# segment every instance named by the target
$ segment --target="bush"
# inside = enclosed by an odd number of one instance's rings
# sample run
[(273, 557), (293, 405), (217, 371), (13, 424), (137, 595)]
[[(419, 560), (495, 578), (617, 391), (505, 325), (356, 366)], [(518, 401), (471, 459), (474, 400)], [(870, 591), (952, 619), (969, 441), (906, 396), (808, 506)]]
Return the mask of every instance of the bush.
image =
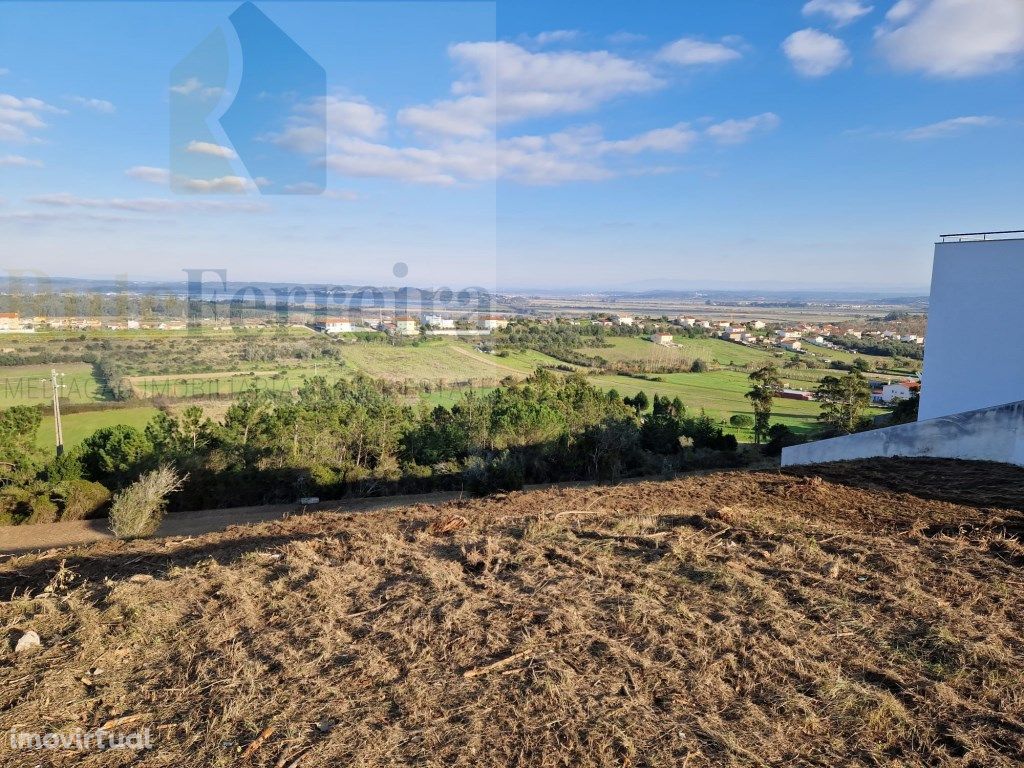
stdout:
[(709, 368), (708, 364), (704, 360), (698, 359), (691, 364), (690, 370), (691, 373), (703, 373), (708, 372)]
[(171, 467), (163, 466), (157, 469), (144, 474), (140, 478), (114, 497), (110, 512), (110, 527), (116, 538), (136, 538), (150, 535), (157, 530), (165, 512), (168, 496), (181, 488), (188, 476), (182, 477)]
[(111, 492), (101, 484), (81, 479), (67, 481), (56, 488), (57, 492), (63, 500), (63, 509), (60, 516), (60, 521), (69, 521), (95, 518), (100, 516), (101, 509), (111, 500)]
[(745, 414), (735, 414), (730, 417), (729, 422), (733, 427), (747, 429), (752, 428), (754, 424), (754, 420), (752, 416)]

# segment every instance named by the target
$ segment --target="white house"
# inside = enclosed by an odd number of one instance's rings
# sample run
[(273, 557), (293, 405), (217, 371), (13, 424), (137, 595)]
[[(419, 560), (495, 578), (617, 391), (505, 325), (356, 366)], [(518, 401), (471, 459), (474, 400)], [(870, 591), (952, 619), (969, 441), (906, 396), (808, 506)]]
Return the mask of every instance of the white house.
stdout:
[(509, 323), (508, 319), (500, 316), (492, 315), (487, 315), (479, 317), (478, 326), (485, 330), (491, 331), (506, 328)]
[(624, 326), (632, 326), (634, 323), (634, 318), (631, 316), (619, 316), (614, 319), (614, 321), (617, 325)]
[(415, 335), (419, 333), (418, 324), (415, 318), (406, 316), (396, 318), (395, 323), (395, 332), (399, 335)]
[(697, 322), (695, 318), (687, 317), (677, 317), (677, 322), (680, 326), (691, 328), (695, 326)]
[(802, 343), (798, 340), (792, 339), (788, 339), (783, 341), (781, 345), (784, 349), (795, 352), (799, 352), (802, 348)]
[(907, 400), (913, 395), (915, 391), (910, 382), (900, 382), (893, 384), (885, 384), (882, 388), (881, 401), (885, 403), (890, 403), (901, 400)]
[(427, 314), (423, 316), (422, 321), (424, 326), (431, 328), (444, 329), (455, 329), (455, 323), (454, 319), (440, 316)]
[(326, 318), (313, 324), (314, 329), (330, 334), (345, 333), (349, 333), (353, 331), (352, 323), (348, 317), (333, 317), (331, 318)]
[(19, 313), (14, 312), (12, 313), (0, 313), (0, 331), (21, 330), (21, 322)]
[(761, 330), (766, 327), (766, 323), (760, 320), (756, 320), (750, 323), (750, 327), (755, 330)]
[(793, 330), (777, 330), (775, 333), (776, 336), (783, 340), (797, 339), (801, 337), (801, 332)]
[(673, 335), (666, 333), (653, 333), (650, 338), (653, 343), (664, 345), (670, 345), (673, 341)]

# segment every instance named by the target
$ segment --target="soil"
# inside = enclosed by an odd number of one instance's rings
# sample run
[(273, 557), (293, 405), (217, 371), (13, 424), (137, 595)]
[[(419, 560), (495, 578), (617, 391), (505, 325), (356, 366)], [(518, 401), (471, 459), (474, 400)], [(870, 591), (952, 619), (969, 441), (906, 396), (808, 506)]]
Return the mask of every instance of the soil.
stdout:
[[(1024, 470), (999, 465), (933, 460), (883, 460), (768, 472), (718, 472), (630, 485), (550, 489), (430, 506), (352, 513), (320, 513), (189, 538), (118, 542), (15, 558), (0, 564), (0, 730), (58, 732), (109, 724), (116, 730), (152, 729), (153, 748), (145, 752), (15, 751), (0, 742), (0, 765), (83, 766), (442, 766), (1018, 766), (1024, 753), (1024, 512)], [(17, 654), (13, 642), (28, 629), (38, 632), (43, 647)]]

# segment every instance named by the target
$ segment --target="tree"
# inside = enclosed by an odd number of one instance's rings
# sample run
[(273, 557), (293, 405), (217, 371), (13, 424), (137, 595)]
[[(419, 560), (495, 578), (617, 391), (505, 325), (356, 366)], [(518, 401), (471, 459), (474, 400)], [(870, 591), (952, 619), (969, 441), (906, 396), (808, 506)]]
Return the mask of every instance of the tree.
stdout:
[(767, 435), (772, 412), (773, 399), (782, 387), (782, 383), (777, 368), (773, 365), (769, 364), (755, 371), (748, 376), (753, 386), (744, 396), (751, 401), (754, 412), (754, 442), (759, 445)]
[(116, 425), (98, 430), (84, 441), (82, 454), (84, 466), (91, 479), (100, 482), (109, 487), (122, 486), (134, 479), (150, 457), (152, 450), (152, 445), (142, 432), (130, 426), (124, 425)]
[(871, 401), (871, 387), (859, 372), (854, 371), (840, 378), (833, 376), (827, 376), (822, 379), (816, 393), (821, 406), (821, 413), (819, 418), (840, 434), (849, 434), (857, 428), (864, 410)]

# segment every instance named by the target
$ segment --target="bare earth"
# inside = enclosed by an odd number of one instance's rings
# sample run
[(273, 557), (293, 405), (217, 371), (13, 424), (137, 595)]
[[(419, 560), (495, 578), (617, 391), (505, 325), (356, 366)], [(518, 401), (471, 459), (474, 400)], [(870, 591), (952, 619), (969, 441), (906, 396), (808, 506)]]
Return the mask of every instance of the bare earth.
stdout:
[(103, 542), (78, 550), (20, 557), (0, 564), (0, 625), (8, 638), (33, 628), (44, 647), (16, 656), (9, 642), (0, 648), (0, 732), (91, 729), (109, 721), (125, 732), (151, 727), (156, 747), (147, 753), (15, 752), (0, 743), (0, 765), (176, 766), (554, 766), (1017, 766), (1024, 754), (1024, 567), (1024, 470), (995, 465), (927, 460), (894, 460), (811, 468), (794, 473), (717, 473), (615, 487), (565, 488), (386, 511), (314, 514), (187, 539), (131, 543)]

